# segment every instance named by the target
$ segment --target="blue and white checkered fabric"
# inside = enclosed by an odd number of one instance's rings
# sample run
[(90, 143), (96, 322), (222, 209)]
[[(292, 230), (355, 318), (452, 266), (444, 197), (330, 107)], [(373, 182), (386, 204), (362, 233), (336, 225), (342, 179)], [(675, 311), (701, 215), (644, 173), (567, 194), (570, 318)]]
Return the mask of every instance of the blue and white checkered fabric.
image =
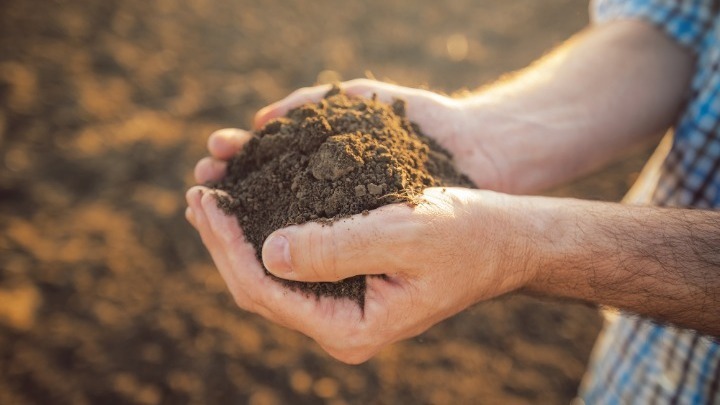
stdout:
[[(720, 209), (720, 0), (596, 0), (593, 4), (593, 21), (597, 24), (617, 19), (640, 19), (653, 24), (679, 43), (691, 49), (697, 56), (696, 70), (689, 99), (675, 128), (672, 148), (662, 166), (659, 180), (651, 200), (658, 205)], [(594, 351), (590, 367), (581, 387), (580, 398), (587, 404), (605, 404), (666, 403), (697, 404), (720, 403), (720, 344), (711, 338), (690, 331), (659, 325), (643, 319), (620, 314), (609, 319)]]

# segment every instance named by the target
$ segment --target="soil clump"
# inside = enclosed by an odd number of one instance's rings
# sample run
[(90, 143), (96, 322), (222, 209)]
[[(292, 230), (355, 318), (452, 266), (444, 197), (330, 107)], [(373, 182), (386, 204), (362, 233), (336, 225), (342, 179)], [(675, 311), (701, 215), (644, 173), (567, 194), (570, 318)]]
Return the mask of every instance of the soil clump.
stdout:
[[(335, 85), (319, 103), (308, 103), (292, 110), (284, 117), (268, 122), (229, 162), (226, 177), (210, 186), (228, 192), (230, 198), (219, 198), (219, 206), (227, 213), (236, 216), (248, 242), (252, 244), (260, 261), (263, 242), (273, 231), (286, 226), (314, 221), (330, 224), (337, 219), (363, 213), (391, 203), (415, 203), (423, 188), (439, 186), (473, 186), (470, 180), (454, 168), (451, 155), (406, 118), (404, 100), (395, 100), (391, 106), (374, 98), (370, 99), (348, 95)], [(367, 276), (357, 276), (337, 282), (303, 283), (279, 279), (267, 273), (290, 288), (317, 296), (344, 297), (355, 301), (363, 308)]]

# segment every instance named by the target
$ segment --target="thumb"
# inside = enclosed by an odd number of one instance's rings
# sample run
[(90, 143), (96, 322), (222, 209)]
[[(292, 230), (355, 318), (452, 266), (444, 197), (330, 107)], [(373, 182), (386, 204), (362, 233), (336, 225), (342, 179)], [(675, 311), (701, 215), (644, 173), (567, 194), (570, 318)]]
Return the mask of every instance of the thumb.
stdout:
[(332, 282), (358, 275), (375, 274), (394, 274), (402, 271), (402, 266), (408, 264), (398, 258), (398, 252), (408, 251), (402, 247), (409, 245), (412, 233), (412, 224), (408, 221), (410, 208), (403, 205), (390, 205), (373, 211), (367, 216), (358, 215), (328, 225), (313, 222), (292, 226), (275, 231), (265, 241), (262, 250), (263, 263), (270, 272), (279, 277), (291, 280), (311, 282)]

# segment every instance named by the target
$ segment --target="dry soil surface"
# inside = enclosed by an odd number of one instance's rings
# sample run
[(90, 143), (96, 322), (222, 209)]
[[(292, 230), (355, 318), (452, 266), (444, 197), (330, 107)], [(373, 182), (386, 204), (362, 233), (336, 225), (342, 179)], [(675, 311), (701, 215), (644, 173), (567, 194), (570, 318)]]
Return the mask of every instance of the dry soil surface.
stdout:
[[(255, 110), (303, 85), (362, 76), (367, 72), (409, 86), (425, 85), (444, 92), (476, 87), (509, 70), (520, 68), (587, 23), (586, 3), (572, 0), (477, 0), (422, 1), (408, 0), (329, 1), (249, 0), (123, 1), (7, 0), (0, 2), (0, 404), (250, 404), (354, 403), (567, 403), (574, 394), (601, 322), (595, 308), (512, 296), (479, 305), (415, 338), (388, 348), (366, 364), (351, 367), (334, 361), (306, 338), (236, 309), (194, 230), (183, 220), (184, 189), (192, 184), (191, 171), (211, 131), (228, 126), (247, 126)], [(638, 155), (596, 176), (552, 193), (610, 200), (619, 199), (638, 168)]]

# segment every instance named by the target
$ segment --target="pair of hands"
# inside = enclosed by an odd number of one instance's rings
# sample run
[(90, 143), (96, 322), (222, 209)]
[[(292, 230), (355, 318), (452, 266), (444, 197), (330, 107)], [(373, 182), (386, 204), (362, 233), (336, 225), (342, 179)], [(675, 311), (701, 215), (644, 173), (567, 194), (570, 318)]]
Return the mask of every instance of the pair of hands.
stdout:
[[(383, 274), (388, 277), (368, 277), (364, 311), (355, 302), (324, 297), (317, 298), (287, 289), (265, 275), (252, 246), (246, 242), (235, 218), (224, 214), (217, 206), (215, 191), (197, 185), (187, 192), (187, 219), (198, 231), (239, 307), (310, 336), (333, 357), (348, 363), (360, 363), (370, 358), (386, 345), (421, 333), (436, 323), (478, 302), (522, 287), (534, 276), (519, 261), (528, 250), (514, 235), (524, 229), (527, 218), (521, 199), (493, 192), (455, 188), (431, 188), (424, 191), (424, 202), (414, 207), (403, 204), (383, 206), (367, 215), (341, 220), (329, 226), (309, 223), (277, 230), (263, 243), (262, 256), (265, 267), (276, 276), (295, 281), (335, 281), (361, 274)], [(459, 101), (427, 91), (412, 89), (362, 79), (343, 83), (346, 93), (368, 97), (375, 93), (385, 103), (399, 97), (406, 99), (408, 118), (420, 126), (454, 154), (458, 167), (480, 185), (492, 185), (492, 162), (481, 152), (466, 125), (465, 113)], [(195, 168), (195, 180), (200, 184), (224, 177), (227, 160), (243, 147), (252, 135), (240, 129), (225, 129), (213, 133), (208, 140), (210, 156), (199, 161)], [(282, 100), (259, 111), (254, 120), (256, 129), (302, 103), (319, 101), (328, 89), (327, 85), (298, 90)]]

